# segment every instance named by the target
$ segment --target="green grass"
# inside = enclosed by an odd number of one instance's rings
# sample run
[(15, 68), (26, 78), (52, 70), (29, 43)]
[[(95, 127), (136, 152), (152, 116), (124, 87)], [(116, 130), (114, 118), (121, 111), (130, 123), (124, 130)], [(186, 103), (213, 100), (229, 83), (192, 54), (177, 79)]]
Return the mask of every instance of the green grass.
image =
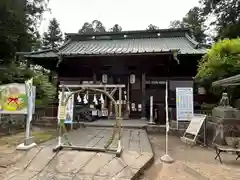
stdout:
[[(38, 130), (34, 132), (31, 132), (31, 136), (34, 137), (34, 141), (38, 144), (39, 144), (44, 142), (55, 138), (57, 134), (56, 129), (43, 129), (45, 128)], [(9, 135), (0, 137), (0, 146), (4, 146), (11, 147), (19, 145), (17, 144), (23, 143), (25, 136), (25, 132), (21, 132), (13, 135)]]
[(33, 132), (32, 135), (33, 136), (36, 143), (39, 144), (55, 138), (56, 138), (56, 130), (52, 131), (38, 132)]

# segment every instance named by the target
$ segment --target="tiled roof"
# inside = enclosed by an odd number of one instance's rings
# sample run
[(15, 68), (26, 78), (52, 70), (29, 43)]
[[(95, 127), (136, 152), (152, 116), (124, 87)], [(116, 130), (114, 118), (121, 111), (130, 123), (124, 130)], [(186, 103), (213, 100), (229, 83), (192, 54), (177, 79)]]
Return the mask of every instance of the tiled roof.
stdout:
[(173, 50), (178, 50), (180, 54), (201, 54), (205, 53), (205, 49), (197, 49), (193, 46), (196, 46), (190, 42), (187, 37), (178, 37), (162, 38), (157, 38), (132, 39), (109, 40), (100, 40), (78, 41), (73, 41), (68, 44), (59, 51), (59, 54), (68, 56), (69, 55), (100, 55), (123, 54), (127, 54), (148, 53), (156, 53), (169, 52)]
[(26, 54), (25, 57), (30, 58), (57, 58), (58, 56), (57, 51), (52, 49), (48, 49), (50, 50), (45, 50), (33, 52)]
[(199, 43), (192, 39), (188, 34), (190, 30), (184, 29), (162, 29), (164, 30), (148, 31), (129, 31), (113, 33), (113, 32), (89, 34), (67, 34), (68, 40), (59, 48), (57, 50), (53, 49), (29, 53), (26, 57), (33, 58), (54, 58), (59, 56), (57, 55), (68, 56), (73, 56), (96, 55), (115, 55), (128, 54), (132, 55), (137, 54), (152, 53), (150, 54), (162, 53), (166, 53), (177, 50), (179, 54), (204, 54), (207, 50), (200, 47)]

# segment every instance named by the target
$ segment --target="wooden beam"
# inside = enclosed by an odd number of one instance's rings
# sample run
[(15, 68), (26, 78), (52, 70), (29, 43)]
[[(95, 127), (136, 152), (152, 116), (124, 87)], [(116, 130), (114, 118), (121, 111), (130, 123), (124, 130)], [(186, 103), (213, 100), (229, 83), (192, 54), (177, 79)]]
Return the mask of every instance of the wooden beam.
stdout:
[(141, 103), (142, 105), (141, 117), (142, 119), (146, 119), (146, 105), (145, 107), (146, 101), (146, 76), (145, 72), (143, 72), (141, 78), (141, 87), (142, 101)]
[(59, 87), (62, 88), (66, 87), (69, 88), (123, 88), (126, 86), (123, 84), (84, 84), (76, 85), (78, 84), (72, 85), (68, 85), (60, 84)]

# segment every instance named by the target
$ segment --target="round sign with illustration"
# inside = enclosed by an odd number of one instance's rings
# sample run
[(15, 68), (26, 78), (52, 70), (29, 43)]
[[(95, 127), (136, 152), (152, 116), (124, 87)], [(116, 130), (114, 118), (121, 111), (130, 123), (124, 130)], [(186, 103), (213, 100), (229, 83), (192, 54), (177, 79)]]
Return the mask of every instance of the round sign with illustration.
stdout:
[(19, 111), (26, 111), (27, 105), (27, 98), (24, 84), (7, 84), (9, 85), (4, 85), (0, 86), (0, 109), (2, 112), (3, 113), (5, 111), (10, 112), (8, 111), (17, 113)]

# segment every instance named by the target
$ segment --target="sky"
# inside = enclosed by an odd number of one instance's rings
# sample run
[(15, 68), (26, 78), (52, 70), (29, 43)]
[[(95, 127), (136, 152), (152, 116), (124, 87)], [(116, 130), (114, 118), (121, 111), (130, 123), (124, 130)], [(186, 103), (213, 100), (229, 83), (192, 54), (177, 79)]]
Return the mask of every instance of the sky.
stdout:
[(191, 8), (198, 5), (198, 0), (50, 0), (49, 7), (51, 11), (44, 14), (43, 21), (41, 24), (40, 29), (41, 34), (47, 30), (49, 22), (54, 16), (60, 24), (60, 27), (63, 33), (77, 33), (82, 26), (85, 22), (91, 22), (94, 20), (100, 20), (108, 31), (115, 24), (119, 24), (123, 30), (145, 30), (149, 24), (155, 25), (162, 29), (163, 28), (168, 28), (170, 21), (176, 20), (180, 20), (189, 10)]

